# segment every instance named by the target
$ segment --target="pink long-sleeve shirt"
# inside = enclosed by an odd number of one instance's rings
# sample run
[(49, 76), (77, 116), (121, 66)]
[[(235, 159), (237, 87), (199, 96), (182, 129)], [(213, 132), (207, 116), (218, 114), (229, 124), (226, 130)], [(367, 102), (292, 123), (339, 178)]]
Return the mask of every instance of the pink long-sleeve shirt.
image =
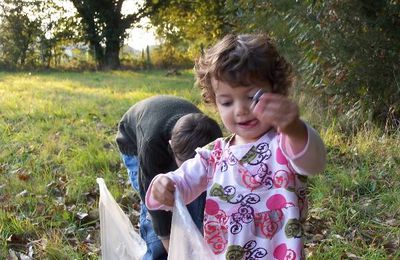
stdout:
[[(326, 152), (322, 140), (313, 128), (307, 126), (308, 139), (305, 148), (299, 154), (294, 154), (284, 138), (272, 129), (253, 143), (238, 145), (229, 145), (232, 137), (219, 139), (207, 146), (196, 150), (197, 154), (194, 158), (187, 161), (177, 170), (166, 174), (176, 184), (186, 205), (207, 189), (207, 197), (204, 215), (204, 239), (218, 259), (303, 259), (302, 224), (306, 216), (307, 204), (306, 196), (307, 176), (320, 172), (324, 169)], [(171, 210), (172, 208), (161, 204), (151, 197), (151, 188), (156, 176), (150, 185), (146, 197), (146, 206), (152, 210)]]

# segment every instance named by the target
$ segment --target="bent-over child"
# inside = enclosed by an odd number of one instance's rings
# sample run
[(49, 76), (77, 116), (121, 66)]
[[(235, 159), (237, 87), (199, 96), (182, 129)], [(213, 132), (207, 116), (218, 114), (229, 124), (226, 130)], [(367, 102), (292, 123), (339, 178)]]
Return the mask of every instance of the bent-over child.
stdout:
[[(187, 100), (173, 96), (165, 95), (158, 95), (140, 101), (135, 104), (124, 114), (119, 123), (116, 139), (117, 144), (128, 172), (128, 176), (132, 186), (140, 195), (142, 201), (144, 201), (144, 196), (151, 181), (157, 173), (176, 170), (185, 160), (194, 157), (196, 148), (203, 146), (223, 135), (217, 122), (203, 113), (193, 104)], [(142, 260), (167, 260), (168, 256), (169, 238), (171, 227), (171, 212), (161, 211), (149, 211), (141, 202), (139, 224), (141, 236), (145, 241), (148, 248)], [(197, 227), (202, 231), (203, 214), (206, 194), (202, 193), (199, 197), (186, 206)]]

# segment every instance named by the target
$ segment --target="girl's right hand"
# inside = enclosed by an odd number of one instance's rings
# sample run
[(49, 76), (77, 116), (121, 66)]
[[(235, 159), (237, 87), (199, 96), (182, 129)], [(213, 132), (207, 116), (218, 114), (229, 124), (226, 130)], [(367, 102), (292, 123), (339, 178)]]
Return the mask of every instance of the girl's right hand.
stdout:
[(173, 207), (174, 205), (174, 201), (175, 183), (169, 178), (161, 174), (161, 175), (157, 176), (157, 177), (152, 185), (151, 194), (152, 197), (160, 203), (165, 205), (168, 206)]

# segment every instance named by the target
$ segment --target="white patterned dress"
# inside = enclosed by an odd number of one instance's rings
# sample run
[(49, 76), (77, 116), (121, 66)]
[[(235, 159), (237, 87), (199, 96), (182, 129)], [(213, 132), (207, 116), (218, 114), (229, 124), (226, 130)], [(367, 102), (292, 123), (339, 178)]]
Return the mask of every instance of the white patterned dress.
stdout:
[[(206, 189), (207, 195), (204, 218), (204, 239), (218, 259), (303, 259), (302, 224), (305, 218), (307, 207), (306, 193), (307, 175), (311, 174), (320, 169), (325, 162), (325, 150), (322, 142), (314, 130), (308, 127), (309, 139), (305, 149), (300, 155), (292, 156), (285, 155), (280, 144), (280, 136), (275, 131), (271, 130), (254, 143), (239, 145), (230, 145), (231, 138), (221, 138), (206, 147), (198, 149), (196, 157), (184, 163), (178, 170), (167, 174), (176, 184), (185, 202), (189, 202)], [(152, 209), (168, 209), (150, 198), (145, 200)], [(300, 159), (298, 168), (295, 161)], [(320, 164), (316, 167), (307, 165)]]

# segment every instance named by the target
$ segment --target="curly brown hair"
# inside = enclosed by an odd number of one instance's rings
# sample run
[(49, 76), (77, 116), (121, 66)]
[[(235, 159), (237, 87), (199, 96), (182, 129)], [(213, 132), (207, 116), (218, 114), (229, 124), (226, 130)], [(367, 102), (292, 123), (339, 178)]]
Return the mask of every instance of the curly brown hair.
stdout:
[(231, 34), (226, 36), (211, 48), (207, 49), (203, 55), (195, 62), (196, 84), (202, 91), (203, 100), (207, 103), (215, 104), (215, 95), (211, 82), (211, 78), (228, 83), (231, 87), (248, 86), (258, 82), (267, 82), (271, 85), (273, 93), (288, 95), (288, 89), (292, 86), (293, 82), (292, 66), (279, 54), (276, 47), (271, 38), (264, 34), (256, 34), (234, 35)]

